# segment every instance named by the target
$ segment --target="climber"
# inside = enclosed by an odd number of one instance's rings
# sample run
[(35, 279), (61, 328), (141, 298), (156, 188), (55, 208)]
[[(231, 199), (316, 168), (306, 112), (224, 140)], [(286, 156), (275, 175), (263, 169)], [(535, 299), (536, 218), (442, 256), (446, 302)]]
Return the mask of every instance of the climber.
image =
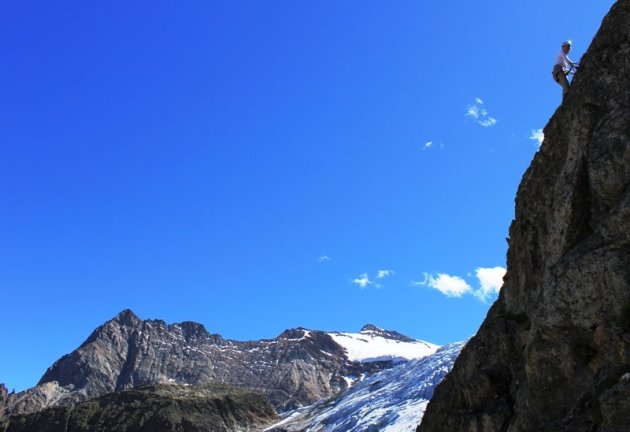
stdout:
[(571, 71), (575, 69), (578, 65), (570, 60), (567, 55), (571, 49), (572, 43), (570, 39), (562, 43), (561, 50), (557, 56), (552, 72), (552, 76), (557, 83), (561, 85), (563, 90), (562, 95), (564, 99), (569, 89), (569, 84), (567, 76)]

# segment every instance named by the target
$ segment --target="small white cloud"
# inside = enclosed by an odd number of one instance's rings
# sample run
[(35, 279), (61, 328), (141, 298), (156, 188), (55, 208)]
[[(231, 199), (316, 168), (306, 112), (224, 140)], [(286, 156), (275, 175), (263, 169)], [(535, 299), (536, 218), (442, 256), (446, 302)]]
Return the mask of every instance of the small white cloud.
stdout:
[[(424, 280), (421, 282), (411, 282), (416, 286), (427, 286), (437, 290), (448, 297), (461, 297), (467, 294), (471, 294), (480, 300), (484, 302), (494, 295), (498, 294), (503, 284), (503, 278), (506, 272), (505, 268), (499, 266), (491, 268), (484, 268), (480, 267), (475, 270), (475, 275), (479, 282), (479, 288), (474, 288), (467, 282), (462, 277), (439, 273), (435, 276), (424, 272)], [(467, 277), (473, 277), (469, 272)]]
[(490, 116), (487, 110), (483, 107), (484, 101), (480, 98), (475, 98), (474, 103), (467, 108), (466, 115), (476, 121), (480, 125), (484, 127), (491, 127), (497, 124), (497, 119)]
[(473, 105), (474, 106), (470, 106), (467, 111), (467, 116), (471, 117), (474, 119), (478, 119), (479, 117), (479, 111), (477, 106)]
[(377, 277), (377, 279), (382, 279), (386, 277), (394, 275), (396, 273), (392, 270), (378, 270)]
[(320, 256), (317, 260), (318, 262), (323, 263), (329, 261), (331, 261), (331, 258), (329, 256), (323, 255), (325, 256)]
[(532, 129), (530, 135), (530, 139), (538, 142), (538, 147), (540, 147), (541, 146), (544, 139), (544, 134), (542, 129)]
[(356, 278), (351, 282), (361, 287), (362, 289), (373, 283), (369, 278), (367, 274), (368, 273), (365, 273)]
[(481, 126), (485, 127), (489, 127), (494, 126), (497, 122), (497, 120), (493, 118), (489, 117), (487, 118), (482, 119), (478, 122)]
[(422, 145), (422, 150), (424, 151), (444, 148), (444, 144), (442, 142), (428, 141)]
[(425, 273), (425, 280), (422, 282), (416, 282), (415, 285), (427, 286), (437, 290), (448, 297), (460, 297), (472, 291), (472, 288), (463, 278), (442, 273), (438, 273), (437, 277)]
[(491, 268), (477, 268), (475, 272), (480, 284), (479, 289), (475, 290), (474, 295), (484, 302), (492, 295), (498, 294), (503, 284), (503, 278), (506, 272), (505, 268), (499, 266)]

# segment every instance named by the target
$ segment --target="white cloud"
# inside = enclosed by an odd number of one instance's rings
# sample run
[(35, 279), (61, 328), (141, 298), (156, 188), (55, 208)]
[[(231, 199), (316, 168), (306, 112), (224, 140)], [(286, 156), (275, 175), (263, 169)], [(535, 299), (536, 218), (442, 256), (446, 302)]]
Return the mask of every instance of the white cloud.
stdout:
[(531, 130), (530, 136), (529, 138), (538, 142), (538, 147), (540, 147), (541, 146), (544, 139), (544, 134), (542, 129), (533, 129), (535, 130)]
[(471, 106), (470, 106), (467, 111), (467, 116), (471, 117), (474, 119), (478, 119), (479, 117), (479, 110), (477, 106), (475, 105)]
[(317, 260), (318, 262), (323, 263), (329, 261), (331, 261), (331, 258), (329, 256), (323, 255), (325, 256), (320, 256)]
[(482, 99), (476, 97), (474, 101), (467, 109), (466, 115), (476, 121), (480, 125), (484, 127), (491, 127), (497, 124), (497, 119), (490, 116), (487, 110), (483, 106), (484, 103)]
[(475, 290), (474, 295), (483, 301), (487, 300), (491, 295), (498, 294), (503, 284), (503, 278), (506, 272), (505, 268), (498, 266), (491, 268), (477, 268), (475, 271), (476, 277), (478, 278), (480, 285), (479, 289)]
[(377, 279), (382, 279), (386, 277), (394, 275), (396, 273), (392, 270), (378, 270), (377, 277)]
[(442, 142), (428, 141), (422, 145), (422, 150), (424, 151), (444, 148), (444, 144)]
[(437, 290), (448, 297), (461, 297), (465, 294), (471, 292), (472, 288), (463, 278), (442, 273), (438, 273), (436, 277), (425, 273), (425, 281), (415, 283), (415, 285), (424, 285)]
[(498, 266), (497, 267), (485, 268), (480, 267), (475, 270), (475, 275), (479, 283), (479, 288), (473, 288), (464, 278), (443, 273), (439, 273), (435, 276), (427, 273), (424, 274), (425, 278), (423, 282), (413, 282), (413, 285), (420, 286), (427, 286), (437, 290), (448, 297), (455, 297), (459, 298), (467, 294), (471, 294), (480, 300), (484, 302), (492, 296), (498, 294), (503, 284), (503, 278), (506, 272), (505, 268)]
[(488, 117), (489, 118), (480, 119), (478, 123), (482, 126), (485, 127), (489, 127), (494, 126), (497, 122), (498, 121), (494, 118)]
[(351, 282), (361, 287), (362, 289), (373, 283), (369, 278), (367, 274), (368, 273), (365, 273), (356, 278)]

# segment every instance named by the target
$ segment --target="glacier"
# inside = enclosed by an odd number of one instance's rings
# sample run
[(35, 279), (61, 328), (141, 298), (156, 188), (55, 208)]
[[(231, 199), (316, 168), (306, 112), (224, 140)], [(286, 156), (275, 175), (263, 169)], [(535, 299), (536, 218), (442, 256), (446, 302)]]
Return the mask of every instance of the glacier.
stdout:
[(264, 430), (268, 432), (376, 432), (413, 432), (421, 420), (425, 409), (437, 385), (451, 369), (465, 342), (459, 342), (443, 346), (432, 354), (425, 357), (404, 362), (358, 381), (350, 388), (336, 396), (285, 414), (284, 419)]

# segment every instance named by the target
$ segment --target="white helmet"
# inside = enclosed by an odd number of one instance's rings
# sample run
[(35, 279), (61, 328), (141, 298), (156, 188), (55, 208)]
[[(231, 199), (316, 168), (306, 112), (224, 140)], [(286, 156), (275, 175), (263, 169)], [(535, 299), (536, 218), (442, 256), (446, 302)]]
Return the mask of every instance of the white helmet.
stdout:
[(567, 46), (571, 47), (572, 45), (572, 41), (570, 40), (565, 40), (562, 44), (562, 46)]

